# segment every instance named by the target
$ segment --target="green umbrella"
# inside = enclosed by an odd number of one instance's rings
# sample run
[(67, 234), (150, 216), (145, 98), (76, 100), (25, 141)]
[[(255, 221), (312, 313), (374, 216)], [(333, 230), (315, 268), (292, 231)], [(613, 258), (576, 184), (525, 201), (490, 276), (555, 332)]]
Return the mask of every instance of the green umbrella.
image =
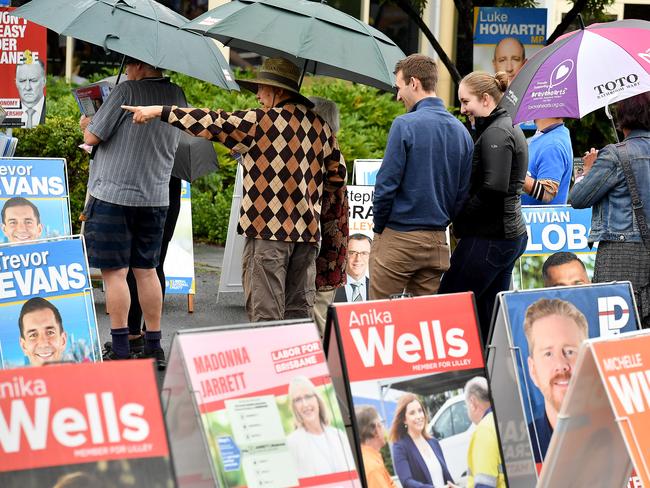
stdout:
[(60, 34), (70, 36), (140, 60), (153, 66), (186, 74), (227, 89), (238, 89), (227, 62), (223, 57), (213, 41), (178, 28), (187, 22), (186, 18), (153, 0), (33, 0), (13, 11), (12, 15), (40, 24)]
[(325, 4), (306, 0), (234, 0), (209, 11), (185, 25), (185, 29), (215, 38), (225, 45), (273, 57), (286, 57), (307, 72), (349, 80), (392, 91), (395, 79), (393, 72), (396, 62), (405, 57), (399, 47), (384, 34), (355, 18)]

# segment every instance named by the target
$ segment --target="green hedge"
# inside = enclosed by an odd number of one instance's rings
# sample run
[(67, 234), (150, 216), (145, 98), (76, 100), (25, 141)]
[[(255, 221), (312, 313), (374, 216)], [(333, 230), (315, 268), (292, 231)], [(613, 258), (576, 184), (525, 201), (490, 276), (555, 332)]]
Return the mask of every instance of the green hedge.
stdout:
[[(60, 78), (48, 76), (47, 93), (48, 97), (46, 123), (30, 130), (16, 129), (12, 132), (19, 140), (15, 156), (24, 157), (61, 157), (67, 160), (68, 175), (71, 198), (71, 212), (74, 233), (79, 231), (78, 216), (82, 210), (88, 175), (89, 156), (77, 146), (82, 143), (82, 135), (78, 126), (80, 114), (71, 92), (71, 87)], [(338, 138), (344, 156), (350, 169), (354, 158), (381, 158), (392, 119), (403, 112), (403, 106), (394, 100), (393, 96), (368, 87), (335, 80), (306, 78), (303, 93), (332, 99), (338, 104), (341, 112), (341, 128)], [(197, 180), (192, 184), (193, 218), (194, 237), (217, 243), (225, 243), (236, 168), (236, 163), (223, 146), (215, 144), (219, 157), (220, 171)], [(172, 74), (172, 79), (184, 89), (189, 103), (194, 106), (216, 108), (229, 110), (249, 108), (259, 106), (254, 95), (248, 92), (227, 92), (212, 85), (183, 75)]]

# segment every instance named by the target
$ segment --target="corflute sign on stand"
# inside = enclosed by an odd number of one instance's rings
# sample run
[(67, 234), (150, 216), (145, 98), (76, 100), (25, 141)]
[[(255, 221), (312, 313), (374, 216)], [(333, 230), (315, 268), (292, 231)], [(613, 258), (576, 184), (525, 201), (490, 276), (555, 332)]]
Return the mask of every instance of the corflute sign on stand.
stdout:
[(492, 389), (503, 435), (505, 460), (509, 475), (510, 486), (528, 486), (536, 481), (536, 471), (545, 459), (549, 443), (558, 425), (558, 413), (565, 397), (569, 383), (574, 372), (578, 350), (584, 340), (594, 337), (613, 337), (638, 328), (638, 320), (630, 283), (615, 283), (501, 293), (498, 298), (498, 308), (489, 348), (487, 362), (490, 373)]
[(297, 322), (275, 323), (183, 331), (175, 336), (164, 386), (165, 394), (169, 400), (166, 416), (170, 430), (170, 440), (180, 486), (259, 487), (359, 487), (360, 483), (316, 327), (313, 323)]
[(111, 486), (117, 488), (132, 486), (164, 488), (175, 486), (153, 364), (151, 360), (143, 361), (119, 361), (101, 364), (69, 364), (53, 365), (43, 368), (24, 368), (0, 372), (0, 486), (7, 488), (80, 486), (89, 487)]
[[(439, 461), (452, 480), (461, 483), (468, 470), (468, 454), (473, 428), (465, 407), (464, 386), (473, 378), (482, 377), (486, 385), (484, 363), (472, 293), (340, 304), (334, 304), (333, 322), (328, 324), (328, 362), (341, 398), (348, 398), (352, 423), (358, 444), (365, 429), (362, 410), (372, 406), (391, 432), (392, 462), (384, 467), (389, 472), (395, 473), (404, 487), (416, 482), (432, 484), (428, 479), (411, 478), (400, 454), (410, 450), (411, 438), (404, 427), (410, 422), (404, 415), (412, 406), (419, 403), (425, 418), (418, 427), (432, 437), (430, 444), (439, 447), (441, 454)], [(493, 420), (490, 416), (493, 443), (484, 452), (494, 459), (494, 473), (503, 472), (498, 464), (499, 446)], [(456, 430), (452, 429), (451, 415), (456, 423)], [(362, 455), (365, 464), (368, 453)]]
[(0, 207), (2, 211), (2, 232), (0, 236), (0, 242), (13, 242), (71, 235), (70, 209), (65, 159), (29, 158), (0, 158)]
[(521, 258), (517, 261), (514, 271), (514, 278), (515, 288), (520, 289), (543, 288), (542, 268), (544, 263), (549, 256), (557, 252), (574, 252), (585, 265), (588, 275), (592, 278), (595, 259), (596, 249), (588, 246), (588, 237), (591, 226), (591, 209), (574, 209), (567, 205), (548, 205), (544, 206), (523, 206), (522, 211), (528, 235), (527, 247)]
[(166, 293), (173, 294), (195, 294), (195, 287), (192, 231), (192, 218), (190, 188), (190, 184), (182, 180), (181, 204), (179, 215), (172, 239), (169, 244), (167, 256), (165, 260), (164, 267), (166, 282)]
[[(598, 486), (617, 486), (631, 488), (650, 486), (650, 445), (648, 435), (650, 419), (650, 390), (649, 386), (650, 338), (647, 331), (635, 333), (629, 333), (606, 339), (594, 339), (586, 342), (580, 352), (575, 373), (576, 378), (571, 384), (561, 411), (557, 434), (552, 439), (541, 474), (539, 487), (548, 488), (562, 485), (583, 488)], [(629, 479), (633, 466), (636, 474)]]
[(8, 244), (0, 245), (0, 305), (2, 312), (0, 319), (0, 359), (2, 368), (12, 368), (31, 364), (36, 366), (55, 361), (68, 361), (83, 362), (100, 360), (100, 348), (95, 311), (83, 238), (77, 237), (68, 238), (16, 245)]

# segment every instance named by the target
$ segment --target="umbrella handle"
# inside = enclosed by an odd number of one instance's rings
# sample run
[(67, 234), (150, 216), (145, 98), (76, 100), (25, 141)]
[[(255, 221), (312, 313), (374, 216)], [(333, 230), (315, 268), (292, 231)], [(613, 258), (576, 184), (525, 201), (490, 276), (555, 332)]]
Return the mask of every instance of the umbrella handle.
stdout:
[(111, 52), (107, 45), (109, 39), (119, 39), (119, 36), (112, 34), (107, 34), (103, 42), (103, 47), (106, 54), (110, 54)]

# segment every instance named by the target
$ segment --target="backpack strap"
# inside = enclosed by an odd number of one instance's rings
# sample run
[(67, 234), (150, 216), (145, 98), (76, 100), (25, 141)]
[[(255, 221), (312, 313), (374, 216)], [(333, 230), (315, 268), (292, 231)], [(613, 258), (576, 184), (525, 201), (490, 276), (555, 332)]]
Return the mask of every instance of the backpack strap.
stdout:
[(646, 249), (650, 250), (650, 233), (643, 208), (643, 202), (640, 196), (637, 185), (630, 161), (626, 143), (625, 141), (615, 145), (619, 149), (620, 161), (621, 165), (631, 197), (633, 210), (640, 232), (642, 240)]

